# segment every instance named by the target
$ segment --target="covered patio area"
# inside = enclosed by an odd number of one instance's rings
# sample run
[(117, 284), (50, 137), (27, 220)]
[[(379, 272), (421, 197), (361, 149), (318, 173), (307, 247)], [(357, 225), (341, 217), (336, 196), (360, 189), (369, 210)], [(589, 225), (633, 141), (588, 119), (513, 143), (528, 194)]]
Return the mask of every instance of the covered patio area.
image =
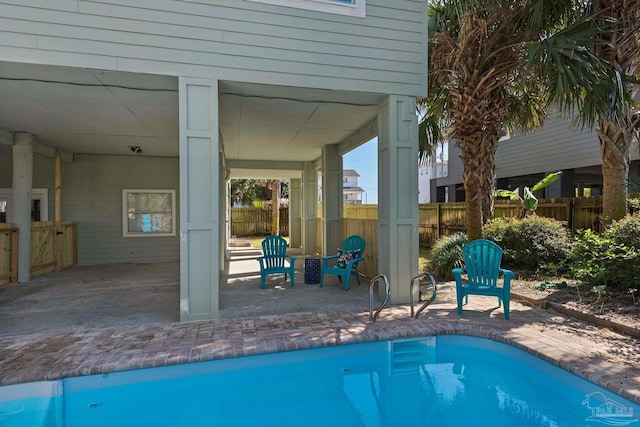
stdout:
[[(333, 255), (344, 239), (342, 155), (377, 137), (380, 200), (375, 242), (369, 243), (377, 252), (377, 272), (384, 272), (390, 280), (407, 285), (392, 289), (391, 302), (408, 303), (410, 278), (417, 274), (418, 245), (417, 232), (417, 120), (414, 97), (367, 90), (331, 89), (310, 85), (286, 86), (273, 81), (255, 82), (191, 77), (57, 65), (0, 61), (0, 93), (13, 102), (14, 108), (0, 111), (0, 188), (8, 195), (2, 201), (6, 222), (19, 231), (18, 244), (10, 247), (17, 265), (10, 277), (25, 285), (32, 278), (30, 261), (32, 206), (38, 206), (44, 218), (69, 221), (77, 226), (77, 266), (100, 264), (178, 262), (180, 298), (174, 299), (182, 321), (215, 319), (225, 316), (221, 288), (224, 284), (225, 251), (229, 238), (230, 205), (229, 182), (233, 178), (290, 179), (290, 245), (305, 254)], [(51, 199), (47, 209), (29, 194), (42, 190), (42, 200)]]
[[(94, 329), (179, 323), (180, 319), (178, 305), (180, 291), (178, 262), (160, 263), (131, 263), (84, 266), (40, 276), (25, 284), (15, 285), (0, 290), (0, 336), (10, 336), (90, 330)], [(361, 286), (356, 285), (354, 277), (350, 292), (344, 292), (336, 276), (327, 276), (324, 287), (304, 283), (304, 257), (299, 258), (296, 265), (296, 286), (291, 288), (281, 275), (268, 276), (266, 289), (260, 289), (260, 272), (256, 257), (261, 254), (258, 248), (232, 249), (230, 259), (226, 262), (220, 289), (220, 318), (225, 319), (328, 310), (345, 310), (365, 313), (368, 309), (368, 280), (363, 277)]]

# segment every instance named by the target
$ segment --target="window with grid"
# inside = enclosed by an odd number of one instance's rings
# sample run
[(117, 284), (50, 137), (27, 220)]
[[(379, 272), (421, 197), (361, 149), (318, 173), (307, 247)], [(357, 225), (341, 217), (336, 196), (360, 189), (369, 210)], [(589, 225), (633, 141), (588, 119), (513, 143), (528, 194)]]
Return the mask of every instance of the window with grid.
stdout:
[(123, 189), (123, 237), (176, 236), (175, 196), (175, 190), (137, 189)]

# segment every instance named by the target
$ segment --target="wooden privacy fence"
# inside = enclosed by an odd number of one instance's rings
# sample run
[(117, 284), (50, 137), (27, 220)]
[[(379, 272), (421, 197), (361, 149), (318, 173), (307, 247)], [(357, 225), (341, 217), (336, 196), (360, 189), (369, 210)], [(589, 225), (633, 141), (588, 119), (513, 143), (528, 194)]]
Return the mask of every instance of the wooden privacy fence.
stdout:
[(18, 242), (19, 230), (8, 225), (0, 224), (0, 286), (17, 282), (18, 266)]
[(344, 218), (343, 224), (344, 236), (349, 236), (355, 234), (359, 235), (365, 239), (366, 245), (363, 258), (365, 259), (358, 264), (358, 271), (367, 277), (372, 278), (379, 274), (378, 267), (378, 219), (372, 219)]
[(69, 222), (33, 222), (31, 228), (31, 278), (51, 271), (62, 270), (69, 268), (77, 264), (77, 229), (76, 224)]
[[(601, 197), (590, 197), (571, 199), (540, 199), (536, 215), (551, 218), (566, 222), (567, 226), (572, 232), (578, 229), (591, 229), (595, 231), (601, 231), (602, 225), (600, 220), (602, 202)], [(466, 231), (466, 206), (464, 202), (454, 203), (432, 203), (419, 205), (419, 238), (421, 246), (429, 247), (440, 237)], [(345, 205), (343, 214), (345, 225), (345, 235), (354, 234), (361, 234), (367, 242), (367, 252), (369, 252), (370, 241), (377, 251), (377, 205)], [(501, 200), (496, 200), (494, 210), (494, 217), (517, 217), (521, 214), (522, 205), (519, 201)], [(371, 228), (364, 228), (364, 221), (373, 221), (376, 225)], [(366, 235), (355, 232), (358, 226)]]
[[(359, 271), (369, 277), (375, 277), (378, 273), (378, 205), (345, 205), (343, 209), (343, 224), (344, 236), (358, 234), (366, 240), (365, 260), (359, 264)], [(464, 231), (466, 227), (466, 206), (464, 202), (454, 203), (435, 203), (419, 205), (419, 240), (421, 246), (430, 247), (437, 238)], [(601, 197), (570, 199), (540, 199), (536, 215), (565, 221), (571, 230), (592, 228), (592, 230), (601, 231)], [(266, 234), (271, 232), (271, 211), (256, 208), (233, 208), (231, 234), (240, 236)], [(519, 217), (523, 205), (518, 201), (499, 200), (495, 202), (494, 217)], [(322, 245), (322, 212), (320, 206), (317, 221), (317, 252), (320, 252)], [(288, 209), (281, 209), (281, 234), (288, 233)], [(327, 252), (332, 252), (330, 247)]]
[[(31, 222), (31, 251), (30, 255), (31, 265), (30, 277), (35, 277), (50, 272), (69, 268), (77, 264), (77, 229), (76, 224), (69, 222)], [(18, 229), (4, 226), (0, 230), (0, 286), (17, 282), (18, 256)]]
[(351, 218), (358, 219), (368, 219), (377, 221), (378, 217), (378, 205), (343, 205), (343, 218), (347, 219)]
[(378, 265), (378, 205), (343, 205), (343, 231), (345, 237), (350, 235), (357, 234), (364, 238), (366, 242), (366, 246), (364, 256), (364, 261), (360, 262), (358, 266), (358, 271), (367, 277), (372, 278), (379, 274)]
[[(602, 202), (601, 197), (587, 197), (589, 198), (563, 199), (540, 199), (536, 215), (563, 221), (572, 232), (578, 229), (591, 229), (595, 231), (601, 231), (602, 225), (600, 219), (602, 208)], [(435, 203), (419, 205), (419, 221), (420, 245), (429, 247), (440, 237), (454, 234), (458, 232), (464, 232), (466, 228), (466, 206), (464, 202), (457, 202), (453, 203)], [(518, 217), (522, 211), (522, 205), (519, 201), (497, 200), (494, 207), (494, 218)]]
[[(231, 208), (231, 235), (241, 237), (271, 234), (272, 220), (272, 211), (260, 208)], [(279, 229), (280, 235), (289, 236), (289, 208), (280, 208), (280, 218)]]

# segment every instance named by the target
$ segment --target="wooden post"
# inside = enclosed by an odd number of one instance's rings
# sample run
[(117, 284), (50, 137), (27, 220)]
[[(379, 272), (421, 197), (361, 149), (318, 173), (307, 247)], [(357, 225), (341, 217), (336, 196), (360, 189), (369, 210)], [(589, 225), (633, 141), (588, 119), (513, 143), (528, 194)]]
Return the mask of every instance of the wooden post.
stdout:
[(10, 275), (11, 273), (10, 283), (18, 283), (18, 267), (19, 245), (19, 229), (16, 228), (11, 234), (10, 232), (11, 240), (11, 249), (10, 253), (11, 258)]
[(60, 150), (56, 150), (55, 153), (55, 215), (55, 221), (60, 223), (61, 219), (61, 154)]
[(280, 181), (276, 180), (271, 180), (272, 198), (272, 230), (271, 234), (278, 236), (280, 235), (280, 216), (279, 212)]
[(567, 199), (566, 206), (568, 222), (568, 228), (571, 232), (572, 236), (573, 235), (575, 231), (574, 226), (574, 216), (575, 212), (574, 207), (574, 198), (569, 198), (571, 199)]
[(61, 270), (63, 262), (62, 258), (63, 256), (62, 246), (63, 230), (61, 226), (61, 151), (56, 149), (55, 152), (55, 175), (54, 180), (55, 190), (55, 237), (54, 235), (55, 243), (55, 253), (54, 257), (56, 264), (56, 270)]
[(441, 236), (441, 227), (440, 222), (441, 224), (440, 211), (440, 203), (436, 203), (436, 233), (435, 240), (438, 240)]
[(76, 266), (78, 262), (77, 233), (77, 226), (78, 225), (74, 224), (71, 226), (72, 234), (72, 246), (73, 244), (72, 252), (73, 266)]
[(18, 240), (19, 230), (16, 228), (9, 228), (0, 224), (0, 289), (1, 289), (18, 281)]

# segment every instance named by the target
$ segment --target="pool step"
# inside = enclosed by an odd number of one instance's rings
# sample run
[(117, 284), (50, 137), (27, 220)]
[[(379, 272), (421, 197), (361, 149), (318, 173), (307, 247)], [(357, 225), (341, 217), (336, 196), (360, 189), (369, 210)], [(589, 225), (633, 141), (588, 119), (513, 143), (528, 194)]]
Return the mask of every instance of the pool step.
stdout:
[(393, 341), (391, 355), (391, 374), (398, 374), (418, 371), (423, 364), (435, 363), (435, 337), (431, 337), (419, 340), (411, 340)]

